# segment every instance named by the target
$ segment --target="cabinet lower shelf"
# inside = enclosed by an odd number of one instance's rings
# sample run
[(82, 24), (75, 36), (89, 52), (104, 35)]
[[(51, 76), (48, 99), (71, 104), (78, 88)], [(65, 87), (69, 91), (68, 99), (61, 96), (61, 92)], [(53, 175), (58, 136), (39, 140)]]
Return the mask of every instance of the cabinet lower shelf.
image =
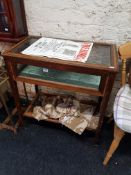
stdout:
[[(99, 116), (98, 118), (99, 114), (97, 113), (96, 115), (96, 107), (94, 108), (95, 110), (94, 112), (95, 116), (94, 114), (89, 122), (88, 120), (88, 125), (85, 129), (87, 130), (96, 131), (99, 124)], [(35, 116), (33, 114), (33, 108), (34, 108), (37, 101), (40, 95), (41, 94), (37, 94), (33, 101), (32, 101), (25, 111), (23, 115), (25, 117), (31, 118), (36, 120)], [(50, 116), (51, 117), (49, 117), (46, 119), (42, 119), (40, 120), (50, 122), (58, 124), (62, 124), (59, 119), (55, 119)], [(92, 101), (88, 101), (88, 103), (96, 106), (96, 102)], [(46, 95), (51, 96), (53, 96), (54, 98), (55, 95), (46, 94)]]

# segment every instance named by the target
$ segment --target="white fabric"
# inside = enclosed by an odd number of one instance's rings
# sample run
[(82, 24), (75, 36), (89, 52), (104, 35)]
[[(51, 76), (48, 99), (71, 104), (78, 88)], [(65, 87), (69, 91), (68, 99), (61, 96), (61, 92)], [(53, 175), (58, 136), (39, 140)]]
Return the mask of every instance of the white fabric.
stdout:
[(116, 123), (117, 126), (123, 130), (127, 132), (131, 133), (131, 89), (127, 83), (126, 85), (121, 88), (118, 92), (115, 99), (114, 106), (114, 119)]

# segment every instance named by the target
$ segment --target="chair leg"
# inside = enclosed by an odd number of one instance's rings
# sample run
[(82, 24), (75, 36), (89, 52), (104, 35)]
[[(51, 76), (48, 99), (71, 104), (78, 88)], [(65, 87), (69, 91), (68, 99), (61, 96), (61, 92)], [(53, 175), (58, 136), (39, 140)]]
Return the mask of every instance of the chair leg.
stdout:
[(109, 149), (103, 162), (103, 165), (107, 165), (108, 162), (117, 148), (118, 147), (120, 142), (125, 134), (124, 131), (119, 128), (115, 125), (114, 128), (114, 138)]

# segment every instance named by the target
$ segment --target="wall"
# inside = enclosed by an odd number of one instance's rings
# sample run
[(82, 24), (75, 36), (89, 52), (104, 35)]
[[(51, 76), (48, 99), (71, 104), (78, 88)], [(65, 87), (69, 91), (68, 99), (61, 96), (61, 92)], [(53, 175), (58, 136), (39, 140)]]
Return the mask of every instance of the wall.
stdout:
[[(54, 37), (70, 39), (83, 40), (103, 41), (112, 42), (118, 44), (118, 45), (126, 41), (131, 40), (131, 0), (104, 0), (106, 1), (100, 0), (43, 0), (24, 0), (29, 34), (34, 35), (41, 35), (50, 37)], [(0, 51), (2, 50), (1, 46), (2, 44), (0, 42)]]
[[(83, 40), (100, 41), (104, 41), (114, 43), (118, 45), (127, 41), (131, 39), (131, 0), (104, 0), (106, 1), (100, 0), (24, 0), (25, 4), (25, 8), (27, 21), (28, 30), (30, 35), (41, 35), (49, 37), (53, 37), (69, 39)], [(118, 88), (119, 84), (119, 77), (115, 83), (112, 94), (111, 100), (111, 104)], [(0, 42), (0, 51), (3, 51), (10, 47), (13, 44), (5, 43)], [(111, 105), (109, 105), (108, 109), (112, 109)]]
[(131, 39), (131, 0), (104, 0), (106, 1), (100, 0), (25, 0), (25, 6), (29, 33), (35, 35), (40, 35), (63, 38), (72, 39), (85, 40), (106, 41), (115, 43), (119, 44)]

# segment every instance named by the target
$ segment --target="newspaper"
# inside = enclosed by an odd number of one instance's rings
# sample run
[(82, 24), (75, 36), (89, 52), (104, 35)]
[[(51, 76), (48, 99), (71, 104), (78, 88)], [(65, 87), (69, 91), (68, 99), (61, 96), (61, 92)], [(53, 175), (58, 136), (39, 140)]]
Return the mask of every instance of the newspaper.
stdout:
[(23, 51), (20, 53), (28, 55), (39, 56), (43, 57), (44, 56), (51, 58), (56, 58), (64, 60), (73, 61), (86, 62), (88, 58), (93, 45), (93, 43), (89, 42), (76, 42), (68, 40), (57, 39), (51, 38), (49, 38), (43, 37), (39, 39)]

